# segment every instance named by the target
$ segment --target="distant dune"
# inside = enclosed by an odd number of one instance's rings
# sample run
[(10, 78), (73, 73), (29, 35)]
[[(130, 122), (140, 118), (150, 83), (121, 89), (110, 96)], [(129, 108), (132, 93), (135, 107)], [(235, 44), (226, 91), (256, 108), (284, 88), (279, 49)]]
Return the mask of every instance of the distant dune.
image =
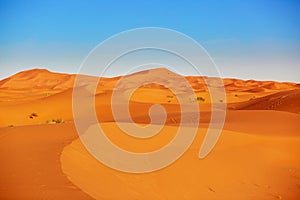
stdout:
[(54, 89), (52, 90), (59, 89), (65, 89), (70, 88), (73, 86), (75, 75), (71, 75), (51, 72), (45, 69), (32, 69), (34, 70), (23, 71), (1, 81), (0, 82), (0, 88), (7, 89)]
[(230, 107), (234, 109), (245, 110), (277, 110), (291, 112), (295, 113), (299, 113), (300, 107), (300, 89), (296, 89), (294, 90), (284, 91), (262, 97), (257, 98), (253, 98), (247, 101), (231, 104)]
[[(35, 69), (21, 72), (0, 81), (0, 155), (2, 160), (0, 178), (0, 199), (159, 199), (275, 199), (300, 199), (300, 131), (300, 85), (296, 83), (282, 83), (270, 81), (241, 80), (227, 78), (223, 80), (226, 93), (227, 113), (223, 131), (220, 140), (209, 156), (203, 160), (199, 160), (197, 156), (211, 117), (211, 98), (208, 92), (207, 77), (183, 77), (165, 69), (152, 69), (127, 75), (127, 80), (115, 92), (114, 87), (122, 77), (102, 78), (99, 83), (95, 95), (95, 108), (100, 125), (108, 130), (108, 137), (118, 145), (133, 151), (146, 151), (156, 149), (166, 144), (173, 136), (181, 120), (180, 106), (176, 95), (184, 95), (187, 89), (182, 82), (182, 78), (188, 81), (195, 94), (200, 110), (200, 125), (196, 139), (189, 150), (174, 164), (164, 169), (149, 174), (127, 174), (113, 170), (96, 161), (86, 150), (78, 138), (73, 121), (72, 104), (73, 87), (76, 75), (53, 73), (43, 69)], [(177, 88), (178, 94), (174, 93), (164, 86), (154, 83), (145, 85), (136, 90), (131, 97), (129, 110), (134, 122), (143, 125), (150, 123), (149, 108), (154, 104), (161, 104), (165, 109), (167, 114), (166, 125), (162, 132), (148, 142), (130, 138), (117, 128), (111, 109), (111, 99), (113, 92), (122, 97), (127, 95), (137, 81), (143, 81), (149, 73), (157, 80)], [(82, 76), (84, 82), (76, 89), (83, 90), (90, 90), (90, 81), (96, 77)], [(130, 123), (129, 119), (123, 118), (122, 123)], [(117, 108), (123, 104), (115, 104)], [(190, 110), (191, 115), (196, 111)], [(162, 74), (168, 76), (167, 80)]]

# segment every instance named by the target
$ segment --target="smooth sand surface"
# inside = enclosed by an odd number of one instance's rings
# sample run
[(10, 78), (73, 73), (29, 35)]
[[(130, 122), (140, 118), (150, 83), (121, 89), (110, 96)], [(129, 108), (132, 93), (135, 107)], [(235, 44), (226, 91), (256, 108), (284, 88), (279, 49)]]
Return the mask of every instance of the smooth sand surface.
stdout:
[[(199, 149), (205, 133), (205, 129), (199, 129), (197, 138), (187, 152), (178, 160), (167, 168), (155, 172), (143, 174), (128, 174), (111, 169), (100, 163), (86, 151), (79, 139), (75, 140), (72, 144), (65, 147), (61, 157), (63, 171), (69, 176), (71, 181), (93, 197), (97, 199), (298, 199), (300, 194), (299, 183), (300, 173), (299, 152), (300, 137), (295, 138), (287, 137), (272, 137), (247, 134), (224, 130), (218, 143), (209, 156), (200, 160), (198, 156)], [(100, 125), (112, 131), (112, 141), (118, 141), (118, 145), (125, 149), (133, 151), (138, 149), (142, 149), (141, 151), (153, 149), (152, 145), (138, 147), (134, 144), (130, 143), (130, 139), (126, 137), (118, 138), (118, 130), (114, 123), (104, 123)], [(169, 134), (175, 130), (171, 127), (166, 127), (160, 134)], [(160, 142), (156, 142), (155, 145), (157, 149)], [(162, 137), (159, 141), (163, 141)]]
[(1, 162), (0, 185), (0, 199), (91, 199), (87, 194), (83, 192), (75, 186), (68, 180), (67, 176), (63, 174), (61, 169), (60, 154), (64, 147), (70, 143), (78, 136), (72, 124), (66, 124), (48, 125), (36, 125), (15, 127), (3, 128), (0, 129), (0, 152)]
[[(204, 77), (186, 77), (197, 96), (203, 98), (198, 104), (201, 112), (200, 127), (197, 137), (189, 150), (177, 161), (172, 165), (159, 171), (142, 175), (122, 173), (111, 169), (96, 161), (83, 147), (74, 128), (72, 108), (72, 96), (75, 75), (52, 73), (46, 70), (35, 69), (19, 73), (0, 82), (0, 154), (1, 158), (0, 199), (89, 199), (93, 197), (99, 199), (300, 199), (300, 131), (300, 85), (295, 83), (280, 83), (269, 81), (262, 81), (230, 79), (224, 79), (228, 108), (223, 132), (219, 141), (209, 156), (202, 160), (198, 160), (198, 152), (210, 120), (211, 99), (208, 93)], [(180, 108), (175, 94), (160, 85), (148, 84), (135, 91), (130, 101), (130, 115), (136, 123), (145, 124), (151, 122), (147, 112), (153, 104), (160, 104), (165, 107), (167, 114), (166, 125), (162, 133), (147, 141), (141, 141), (125, 135), (116, 127), (110, 107), (110, 101), (114, 86), (121, 77), (101, 79), (96, 91), (95, 104), (98, 120), (108, 131), (107, 135), (113, 142), (121, 147), (132, 151), (143, 152), (160, 148), (171, 140), (180, 122)], [(168, 83), (177, 87), (179, 76), (162, 68), (132, 74), (129, 79), (140, 81), (149, 72), (159, 80), (162, 73), (168, 73)], [(126, 95), (133, 83), (127, 82), (118, 91), (118, 95)], [(84, 77), (87, 82), (79, 86), (81, 90), (90, 90), (89, 82), (93, 77)], [(60, 119), (65, 123), (53, 123)], [(183, 94), (185, 89), (178, 86)], [(122, 122), (129, 122), (126, 118)], [(81, 116), (83, 120), (87, 116)]]

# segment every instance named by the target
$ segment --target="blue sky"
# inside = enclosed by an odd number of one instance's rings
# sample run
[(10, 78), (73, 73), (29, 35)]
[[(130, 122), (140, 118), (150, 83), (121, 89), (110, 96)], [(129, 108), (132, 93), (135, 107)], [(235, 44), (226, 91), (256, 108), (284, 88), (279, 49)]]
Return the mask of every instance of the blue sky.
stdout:
[(76, 73), (82, 61), (97, 44), (111, 36), (125, 30), (142, 27), (161, 27), (173, 29), (189, 36), (196, 40), (208, 51), (218, 66), (223, 77), (234, 77), (246, 79), (289, 81), (300, 82), (300, 2), (288, 0), (250, 1), (220, 1), (214, 0), (208, 1), (163, 1), (159, 0), (121, 1), (95, 1), (91, 0), (81, 1), (16, 1), (0, 0), (0, 79), (22, 70), (39, 67), (61, 72)]

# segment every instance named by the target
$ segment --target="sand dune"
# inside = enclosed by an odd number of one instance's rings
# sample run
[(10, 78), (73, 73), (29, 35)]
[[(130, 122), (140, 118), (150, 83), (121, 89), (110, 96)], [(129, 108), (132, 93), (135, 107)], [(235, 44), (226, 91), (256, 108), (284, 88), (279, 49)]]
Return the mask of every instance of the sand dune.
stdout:
[(2, 162), (1, 161), (0, 186), (0, 195), (1, 199), (93, 199), (81, 191), (68, 180), (67, 176), (62, 173), (60, 163), (60, 154), (63, 148), (77, 137), (73, 124), (67, 124), (53, 125), (36, 125), (20, 127), (6, 128), (0, 128), (0, 154)]
[(13, 89), (39, 89), (37, 88), (44, 89), (62, 89), (60, 90), (71, 88), (73, 85), (75, 77), (75, 75), (71, 75), (58, 73), (54, 73), (44, 69), (32, 69), (34, 70), (29, 70), (18, 73), (12, 76), (1, 81), (0, 82), (0, 88)]
[[(65, 147), (61, 157), (63, 171), (69, 176), (71, 181), (93, 197), (99, 199), (199, 199), (298, 199), (300, 192), (298, 187), (300, 174), (298, 158), (299, 154), (300, 137), (295, 138), (283, 137), (269, 137), (245, 134), (224, 130), (222, 134), (221, 139), (211, 155), (203, 160), (198, 159), (198, 153), (201, 142), (205, 133), (205, 129), (199, 129), (198, 136), (190, 149), (178, 160), (168, 168), (151, 173), (143, 174), (129, 174), (116, 171), (107, 167), (100, 163), (88, 153), (79, 140), (75, 140), (71, 145)], [(113, 135), (119, 135), (114, 128), (115, 124), (105, 123), (101, 125), (112, 131), (112, 139), (124, 148), (140, 148), (135, 145), (130, 146), (130, 139), (122, 137), (122, 139)], [(173, 131), (172, 127), (167, 127), (160, 134), (168, 134)], [(156, 147), (160, 143), (156, 142)], [(143, 149), (148, 148), (143, 145)], [(79, 174), (84, 174), (84, 176), (79, 176)]]
[[(221, 138), (211, 154), (203, 160), (198, 160), (197, 155), (211, 117), (211, 101), (208, 89), (207, 77), (184, 77), (190, 84), (199, 100), (195, 99), (200, 109), (200, 126), (197, 137), (192, 146), (175, 164), (157, 172), (141, 175), (120, 173), (104, 166), (88, 154), (78, 139), (74, 126), (72, 108), (72, 94), (75, 75), (53, 73), (46, 70), (35, 69), (22, 72), (0, 81), (0, 154), (3, 161), (0, 178), (1, 199), (89, 199), (93, 197), (99, 199), (264, 199), (298, 199), (300, 195), (300, 167), (298, 159), (300, 155), (300, 136), (299, 132), (300, 116), (300, 85), (295, 83), (281, 83), (270, 81), (223, 79), (227, 97), (228, 108), (223, 132)], [(186, 86), (181, 83), (182, 77), (165, 69), (153, 69), (128, 75), (126, 81), (117, 90), (113, 89), (122, 77), (102, 78), (96, 90), (95, 101), (96, 113), (99, 121), (108, 130), (110, 139), (120, 146), (133, 151), (147, 151), (156, 149), (168, 143), (181, 120), (180, 106), (176, 95), (184, 95), (187, 90)], [(153, 75), (155, 79), (178, 89), (176, 94), (158, 83), (146, 84), (136, 90), (130, 100), (129, 109), (133, 121), (142, 125), (150, 122), (149, 109), (154, 103), (163, 105), (167, 113), (166, 125), (161, 134), (149, 141), (134, 140), (117, 129), (111, 110), (111, 98), (114, 91), (120, 98), (127, 95), (136, 82), (142, 82), (149, 73)], [(78, 91), (91, 91), (90, 82), (97, 77), (80, 76), (84, 81), (77, 87)], [(161, 78), (162, 73), (169, 77), (167, 81)], [(128, 123), (130, 119), (122, 118), (121, 123)], [(123, 106), (123, 103), (115, 103), (116, 108)], [(193, 115), (195, 111), (190, 109), (187, 114)], [(81, 119), (87, 118), (82, 114)], [(62, 120), (56, 123), (57, 118)]]
[(0, 81), (0, 104), (15, 105), (18, 101), (19, 103), (31, 101), (37, 99), (47, 97), (61, 92), (67, 89), (72, 88), (74, 83), (75, 75), (62, 74), (58, 73), (53, 73), (43, 69), (32, 69), (34, 70), (29, 70), (18, 73), (12, 76)]
[(263, 81), (247, 80), (247, 81), (236, 79), (226, 79), (228, 78), (224, 79), (224, 84), (227, 90), (230, 91), (246, 91), (244, 92), (251, 90), (255, 91), (256, 90), (264, 91), (267, 90), (279, 90), (277, 91), (283, 90), (287, 90), (292, 89), (299, 88), (299, 85), (295, 83), (285, 82), (280, 82), (282, 83), (271, 81)]
[(274, 94), (265, 96), (266, 97), (254, 98), (247, 101), (233, 104), (230, 105), (231, 108), (241, 110), (275, 110), (291, 112), (295, 113), (299, 113), (300, 107), (300, 89), (295, 89), (297, 90), (292, 90), (280, 92), (278, 92)]

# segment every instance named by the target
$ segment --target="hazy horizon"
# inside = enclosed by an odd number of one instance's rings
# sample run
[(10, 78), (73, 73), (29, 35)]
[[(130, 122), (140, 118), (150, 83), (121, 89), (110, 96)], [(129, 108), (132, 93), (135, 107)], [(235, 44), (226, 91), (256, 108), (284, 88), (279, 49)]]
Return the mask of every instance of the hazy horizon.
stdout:
[[(17, 74), (21, 72), (33, 70), (46, 70), (52, 73), (70, 74), (69, 75), (73, 74), (77, 75), (79, 73), (72, 73), (57, 71), (53, 71), (46, 68), (29, 68), (21, 71), (19, 71), (3, 78), (0, 77), (0, 81), (10, 77)], [(237, 79), (247, 81), (247, 80), (262, 81), (269, 81), (280, 82), (285, 83), (283, 82), (290, 83), (288, 82), (293, 83), (300, 84), (300, 82), (286, 81), (279, 81), (268, 79), (270, 80), (264, 79), (266, 80), (254, 79), (244, 79), (237, 77), (220, 77), (218, 78), (227, 79)], [(161, 67), (163, 68), (171, 71), (177, 74), (179, 74), (183, 76), (199, 76), (201, 75), (196, 75), (182, 74), (174, 71), (174, 70), (167, 68)], [(127, 74), (119, 74), (121, 75), (111, 76), (101, 76), (107, 78), (112, 78), (120, 76), (129, 75)], [(135, 71), (134, 71), (131, 73), (130, 74), (147, 70), (148, 69), (143, 69)], [(89, 74), (83, 74), (85, 75), (94, 76), (96, 75)], [(155, 69), (159, 69), (157, 68), (152, 68), (149, 70)], [(212, 76), (207, 76), (210, 77)], [(204, 74), (203, 76), (205, 76)]]
[[(187, 1), (161, 2), (157, 0), (131, 3), (114, 1), (108, 2), (77, 2), (67, 1), (61, 2), (41, 1), (11, 1), (1, 0), (0, 5), (0, 24), (2, 28), (0, 32), (0, 80), (21, 71), (33, 68), (45, 68), (51, 71), (66, 73), (77, 73), (82, 62), (93, 48), (106, 39), (120, 32), (141, 27), (161, 27), (176, 30), (192, 38), (205, 48), (213, 59), (219, 69), (221, 77), (242, 79), (269, 80), (284, 82), (300, 82), (300, 12), (299, 14), (300, 2), (291, 1), (241, 1), (232, 0), (224, 2), (210, 1)], [(193, 75), (191, 71), (187, 70), (182, 65), (181, 71), (185, 71), (184, 75)], [(114, 71), (111, 76), (120, 76), (119, 71)]]

